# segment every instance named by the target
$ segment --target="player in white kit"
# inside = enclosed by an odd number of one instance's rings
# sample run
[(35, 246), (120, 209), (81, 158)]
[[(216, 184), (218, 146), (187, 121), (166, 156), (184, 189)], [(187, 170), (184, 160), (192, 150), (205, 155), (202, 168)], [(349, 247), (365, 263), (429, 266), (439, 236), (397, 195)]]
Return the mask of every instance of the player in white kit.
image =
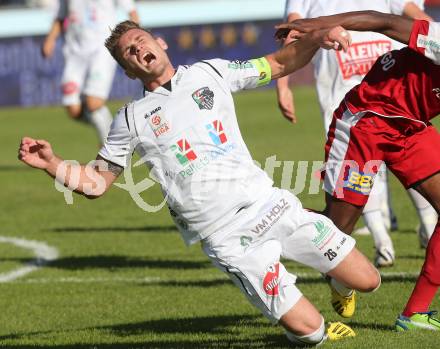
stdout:
[[(319, 50), (313, 59), (314, 68), (318, 98), (323, 118), (326, 135), (334, 112), (347, 92), (353, 87), (360, 83), (365, 75), (379, 56), (393, 49), (402, 48), (402, 44), (378, 33), (370, 32), (352, 32), (352, 45), (347, 53), (340, 51)], [(384, 13), (403, 14), (421, 19), (431, 19), (422, 11), (424, 1), (388, 0), (286, 0), (286, 17), (288, 22), (301, 18), (310, 18), (334, 14), (347, 11), (376, 10)], [(363, 212), (363, 217), (367, 227), (372, 234), (376, 249), (375, 264), (380, 267), (390, 266), (394, 263), (395, 255), (392, 241), (387, 231), (390, 225), (387, 180), (387, 173), (384, 165), (375, 180), (374, 189)], [(425, 248), (437, 222), (437, 214), (430, 204), (419, 194), (413, 188), (408, 190), (417, 210), (422, 223), (419, 235), (421, 245)], [(277, 80), (278, 103), (283, 114), (286, 118), (295, 122), (296, 118), (294, 107), (293, 96), (288, 84), (288, 77)], [(287, 38), (287, 43), (293, 39)]]
[(112, 120), (111, 114), (105, 104), (111, 88), (116, 67), (114, 60), (105, 48), (104, 42), (110, 30), (117, 22), (117, 8), (120, 7), (129, 14), (131, 20), (138, 22), (138, 16), (133, 0), (60, 0), (58, 12), (50, 30), (43, 44), (42, 50), (44, 57), (52, 57), (57, 38), (64, 31), (65, 42), (63, 47), (64, 65), (62, 80), (63, 105), (65, 106), (70, 117), (90, 123), (95, 127), (102, 145), (109, 131)]
[(334, 324), (325, 332), (324, 320), (318, 311), (295, 286), (296, 276), (288, 272), (280, 261), (281, 256), (310, 266), (331, 277), (330, 283), (339, 294), (345, 295), (351, 287), (367, 292), (380, 286), (380, 275), (374, 267), (355, 247), (354, 239), (338, 230), (327, 217), (303, 209), (298, 199), (289, 192), (275, 188), (265, 172), (255, 165), (241, 136), (236, 117), (232, 92), (264, 85), (274, 79), (299, 69), (310, 60), (322, 41), (333, 46), (335, 41), (346, 47), (349, 35), (340, 28), (312, 33), (274, 53), (261, 58), (247, 61), (228, 61), (220, 59), (201, 61), (189, 66), (173, 67), (166, 53), (167, 44), (129, 20), (116, 26), (105, 45), (130, 77), (140, 79), (145, 87), (145, 96), (121, 109), (115, 119), (108, 137), (97, 157), (96, 165), (86, 166), (72, 165), (55, 156), (48, 141), (23, 138), (19, 151), (19, 158), (29, 165), (44, 170), (54, 178), (57, 172), (67, 174), (58, 178), (67, 186), (78, 183), (73, 189), (89, 197), (99, 197), (107, 190), (128, 164), (134, 149), (138, 152), (162, 187), (171, 214), (186, 243), (191, 244), (200, 241), (203, 249), (214, 265), (226, 273), (248, 299), (255, 306), (270, 320), (283, 326), (289, 339), (297, 344), (318, 344), (327, 338), (334, 339), (352, 335), (352, 330), (340, 323)]

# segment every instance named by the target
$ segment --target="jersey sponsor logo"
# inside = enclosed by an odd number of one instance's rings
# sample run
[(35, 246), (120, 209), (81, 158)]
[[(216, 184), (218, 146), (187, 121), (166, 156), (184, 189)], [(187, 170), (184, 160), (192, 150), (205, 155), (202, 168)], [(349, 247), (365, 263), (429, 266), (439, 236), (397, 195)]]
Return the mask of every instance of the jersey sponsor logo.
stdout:
[(181, 139), (176, 142), (176, 144), (171, 145), (170, 149), (173, 151), (180, 164), (185, 165), (192, 161), (196, 160), (197, 156), (195, 152), (191, 149), (191, 145), (189, 143), (186, 139)]
[(149, 124), (155, 136), (158, 137), (164, 134), (170, 130), (170, 125), (168, 121), (165, 118), (158, 115), (154, 115), (148, 119)]
[(384, 54), (381, 59), (380, 62), (382, 65), (382, 69), (383, 71), (387, 71), (390, 69), (395, 65), (396, 61), (393, 57), (391, 52), (388, 52)]
[(440, 50), (440, 42), (437, 38), (430, 36), (419, 34), (417, 38), (417, 47), (424, 48), (430, 50), (434, 52), (439, 52)]
[(347, 241), (347, 238), (344, 236), (337, 245), (336, 248), (336, 250), (340, 250)]
[(235, 70), (242, 69), (246, 69), (253, 68), (253, 64), (249, 61), (244, 61), (236, 60), (234, 61), (230, 61), (230, 63), (228, 63), (228, 68), (231, 69)]
[(161, 106), (158, 106), (158, 107), (151, 111), (150, 111), (149, 115), (152, 115), (160, 111), (161, 110)]
[(273, 206), (270, 210), (258, 223), (251, 231), (252, 232), (258, 235), (264, 234), (271, 229), (271, 228), (284, 214), (290, 207), (290, 205), (283, 197), (278, 203)]
[(336, 233), (332, 231), (332, 227), (326, 224), (323, 221), (319, 220), (313, 223), (317, 233), (311, 241), (318, 249), (322, 250), (330, 241)]
[(433, 88), (432, 91), (435, 95), (437, 99), (440, 99), (440, 88)]
[(215, 151), (210, 151), (204, 154), (199, 158), (194, 161), (189, 162), (185, 163), (180, 162), (184, 167), (179, 173), (180, 177), (183, 179), (190, 177), (207, 166), (213, 161), (217, 160), (225, 156), (234, 150), (238, 146), (234, 143), (228, 143), (223, 146), (217, 147)]
[(199, 89), (192, 93), (192, 97), (193, 99), (197, 104), (200, 110), (207, 109), (205, 110), (210, 110), (213, 108), (214, 102), (214, 92), (209, 89), (209, 87), (203, 87)]
[(159, 115), (156, 115), (152, 117), (151, 120), (151, 121), (154, 126), (158, 126), (161, 122), (161, 119)]
[(70, 82), (68, 82), (62, 85), (62, 91), (64, 95), (70, 95), (79, 92), (79, 87), (77, 83), (72, 81)]
[(368, 173), (359, 172), (351, 168), (344, 182), (344, 188), (352, 191), (367, 195), (369, 195), (371, 191), (373, 184), (374, 174)]
[(240, 244), (244, 249), (245, 250), (249, 247), (253, 240), (252, 237), (243, 235), (244, 236), (240, 236)]
[(361, 76), (366, 75), (373, 65), (378, 57), (391, 50), (391, 41), (387, 40), (378, 40), (376, 41), (372, 41), (355, 43), (350, 46), (347, 52), (341, 51), (336, 51), (338, 63), (344, 80), (349, 79), (353, 76), (359, 75)]
[(266, 294), (270, 296), (275, 297), (279, 295), (279, 262), (277, 262), (272, 264), (266, 269), (266, 273), (263, 280), (263, 289)]
[(217, 120), (216, 120), (211, 123), (206, 125), (206, 128), (210, 137), (215, 145), (219, 145), (223, 144), (227, 142), (227, 137), (223, 128), (221, 121)]

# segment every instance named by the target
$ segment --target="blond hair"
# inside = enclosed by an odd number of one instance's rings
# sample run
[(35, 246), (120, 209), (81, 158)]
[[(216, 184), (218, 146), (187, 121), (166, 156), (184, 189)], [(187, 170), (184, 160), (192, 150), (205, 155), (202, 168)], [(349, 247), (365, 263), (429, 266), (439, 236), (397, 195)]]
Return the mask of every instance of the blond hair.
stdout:
[(125, 69), (124, 63), (119, 56), (117, 52), (118, 44), (119, 40), (124, 34), (130, 30), (135, 29), (139, 29), (151, 34), (150, 30), (146, 30), (139, 26), (139, 24), (133, 21), (127, 20), (120, 23), (112, 30), (110, 35), (105, 41), (105, 46), (116, 61)]

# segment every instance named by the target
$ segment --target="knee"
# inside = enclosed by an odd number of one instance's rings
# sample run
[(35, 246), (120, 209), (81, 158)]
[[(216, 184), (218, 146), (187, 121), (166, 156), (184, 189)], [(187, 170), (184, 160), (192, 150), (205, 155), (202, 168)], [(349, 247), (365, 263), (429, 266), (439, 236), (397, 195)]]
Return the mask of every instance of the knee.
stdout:
[(376, 290), (380, 287), (381, 283), (381, 278), (380, 274), (377, 269), (372, 266), (370, 270), (364, 274), (364, 277), (362, 281), (356, 289), (361, 292), (365, 292), (365, 293), (377, 291)]
[(99, 109), (105, 104), (105, 100), (104, 100), (100, 98), (87, 96), (85, 100), (85, 104), (88, 111), (93, 112)]
[(70, 118), (77, 119), (81, 117), (82, 109), (80, 105), (70, 105), (66, 107), (66, 110)]
[(306, 346), (317, 345), (321, 343), (325, 338), (325, 328), (324, 319), (321, 315), (319, 323), (316, 327), (310, 327), (305, 335), (298, 335), (286, 330), (286, 335), (289, 340), (293, 343), (298, 346)]

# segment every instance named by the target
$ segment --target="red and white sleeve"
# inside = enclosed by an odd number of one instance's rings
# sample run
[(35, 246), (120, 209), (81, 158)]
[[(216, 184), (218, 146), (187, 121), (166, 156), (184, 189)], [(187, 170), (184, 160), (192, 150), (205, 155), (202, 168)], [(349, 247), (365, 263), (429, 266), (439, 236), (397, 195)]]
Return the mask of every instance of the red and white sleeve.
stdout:
[(423, 20), (416, 20), (414, 22), (408, 46), (412, 49), (424, 55), (428, 58), (432, 60), (436, 64), (440, 64), (440, 23), (436, 22), (430, 22)]

